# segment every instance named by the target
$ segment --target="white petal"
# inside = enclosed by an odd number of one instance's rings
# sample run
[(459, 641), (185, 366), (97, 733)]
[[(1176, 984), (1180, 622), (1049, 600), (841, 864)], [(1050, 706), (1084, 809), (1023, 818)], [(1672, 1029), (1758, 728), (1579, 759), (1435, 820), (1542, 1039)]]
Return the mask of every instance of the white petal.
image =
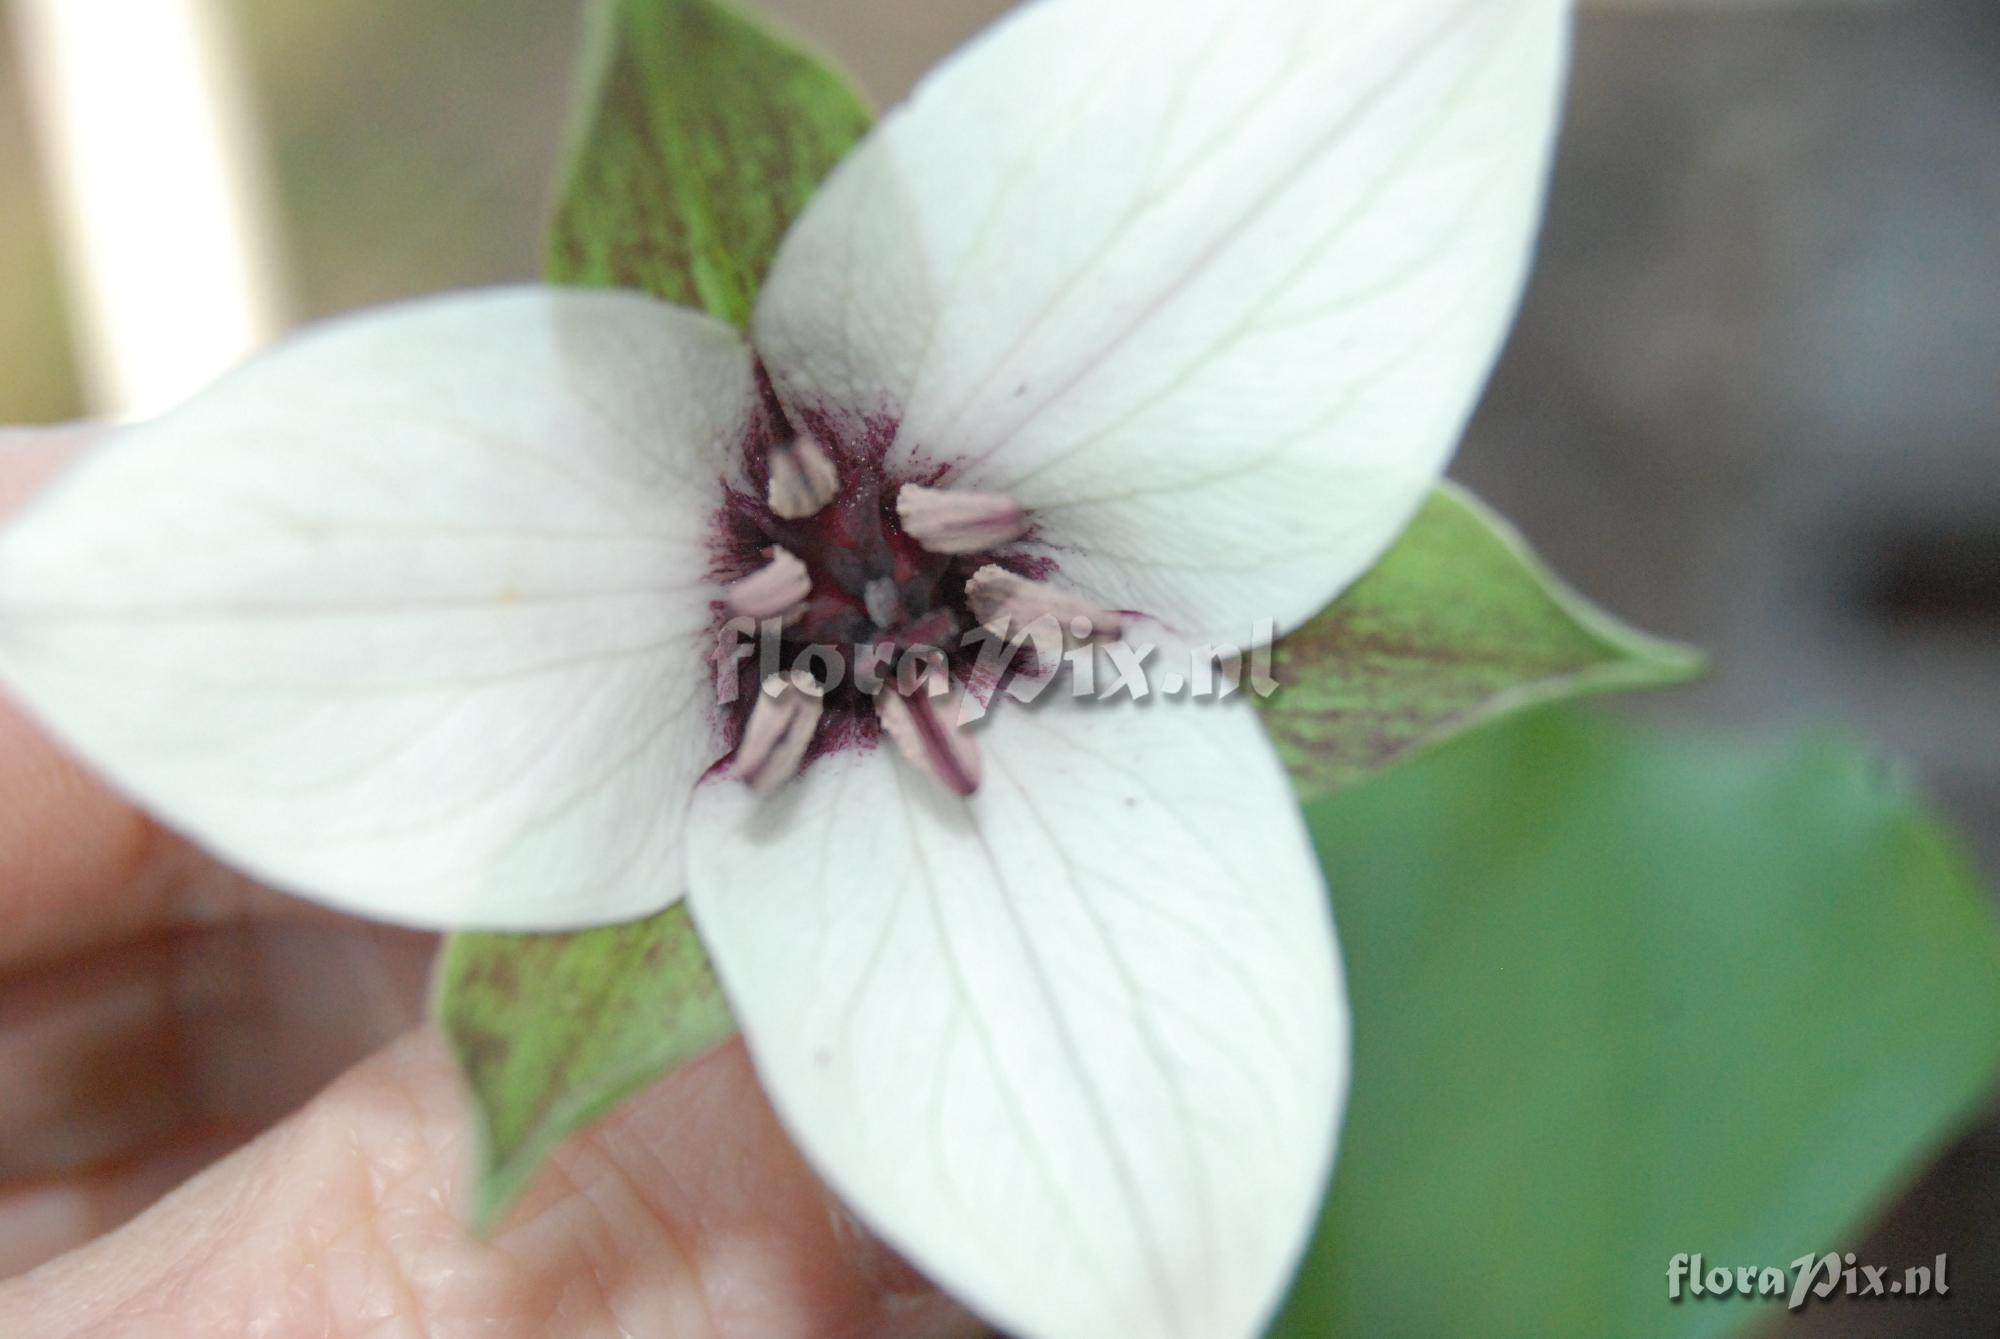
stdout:
[(1051, 0), (1022, 8), (935, 73), (832, 178), (787, 239), (754, 326), (779, 392), (805, 421), (829, 423), (851, 442), (898, 423), (889, 462), (928, 482), (1011, 495), (1033, 512), (1039, 541), (1072, 586), (1101, 602), (1150, 614), (1185, 636), (1242, 641), (1256, 617), (1295, 627), (1369, 566), (1409, 519), (1461, 433), (1514, 308), (1535, 230), (1560, 91), (1568, 8), (1561, 0)]
[(0, 536), (0, 680), (141, 804), (238, 865), (283, 888), (386, 919), (440, 926), (557, 927), (632, 918), (668, 905), (684, 887), (679, 834), (693, 782), (715, 757), (703, 632), (711, 620), (706, 540), (726, 453), (737, 447), (755, 397), (748, 350), (723, 326), (638, 296), (521, 288), (435, 300), (338, 321), (279, 348), (165, 418), (117, 434)]
[(1251, 713), (1235, 704), (1075, 704), (1052, 693), (1031, 709), (1004, 703), (983, 732), (985, 785), (961, 801), (881, 748), (820, 758), (785, 792), (759, 804), (739, 786), (703, 785), (688, 830), (692, 908), (779, 1112), (823, 1176), (891, 1243), (1002, 1329), (1038, 1339), (1227, 1339), (1254, 1334), (1284, 1289), (1321, 1195), (1346, 1082), (1347, 1026), (1324, 890), (1292, 796)]

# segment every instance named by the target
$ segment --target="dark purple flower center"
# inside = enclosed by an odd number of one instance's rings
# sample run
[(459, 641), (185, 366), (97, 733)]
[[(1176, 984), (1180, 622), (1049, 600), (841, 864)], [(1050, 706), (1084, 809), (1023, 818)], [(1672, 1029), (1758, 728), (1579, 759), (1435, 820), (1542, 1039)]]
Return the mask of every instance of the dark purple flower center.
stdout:
[[(802, 520), (779, 516), (769, 501), (772, 457), (800, 435), (770, 396), (762, 420), (746, 445), (746, 488), (731, 489), (716, 519), (715, 576), (725, 587), (755, 574), (781, 550), (805, 565), (810, 593), (780, 621), (775, 666), (767, 649), (734, 661), (735, 699), (724, 707), (728, 739), (738, 740), (768, 674), (806, 668), (826, 691), (824, 713), (810, 757), (877, 738), (876, 683), (895, 683), (900, 664), (940, 655), (956, 683), (970, 683), (983, 645), (967, 597), (967, 583), (979, 568), (998, 565), (1025, 575), (1040, 575), (1038, 563), (986, 553), (953, 555), (930, 552), (907, 532), (896, 504), (904, 485), (935, 486), (945, 470), (890, 469), (887, 462), (896, 424), (889, 420), (870, 422), (864, 435), (841, 432), (832, 420), (810, 414), (805, 429), (838, 469), (838, 484), (830, 500)], [(745, 620), (718, 605), (718, 673), (726, 678)]]

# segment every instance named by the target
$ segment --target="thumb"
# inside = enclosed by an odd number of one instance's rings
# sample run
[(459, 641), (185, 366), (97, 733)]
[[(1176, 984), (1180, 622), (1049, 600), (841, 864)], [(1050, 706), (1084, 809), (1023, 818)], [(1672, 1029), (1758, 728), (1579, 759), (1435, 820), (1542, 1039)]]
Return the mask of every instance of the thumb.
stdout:
[(461, 1227), (470, 1129), (454, 1071), (434, 1034), (417, 1032), (347, 1074), (299, 1114), (197, 1177), (122, 1229), (0, 1289), (0, 1333), (42, 1338), (143, 1334), (152, 1339), (255, 1333), (273, 1338), (396, 1334), (510, 1336), (669, 1335), (687, 1339), (934, 1339), (985, 1332), (941, 1296), (917, 1284), (846, 1227), (766, 1105), (739, 1043), (687, 1066), (565, 1149), (499, 1234), (482, 1243)]
[(101, 424), (81, 422), (47, 427), (0, 427), (0, 519), (8, 516), (26, 502), (106, 430)]

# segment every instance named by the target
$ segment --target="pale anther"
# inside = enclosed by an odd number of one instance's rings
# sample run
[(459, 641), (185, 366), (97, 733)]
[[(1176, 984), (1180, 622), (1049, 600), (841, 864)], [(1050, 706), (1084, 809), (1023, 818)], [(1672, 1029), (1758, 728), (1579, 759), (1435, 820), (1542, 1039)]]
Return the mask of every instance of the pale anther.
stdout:
[(962, 555), (982, 552), (1018, 540), (1032, 527), (1032, 519), (1021, 505), (1007, 495), (932, 488), (915, 484), (903, 486), (897, 497), (897, 511), (905, 532), (928, 552), (946, 555)]
[(840, 480), (837, 466), (821, 445), (810, 436), (801, 436), (791, 443), (777, 447), (769, 454), (769, 481), (766, 498), (771, 511), (782, 520), (803, 520), (817, 514), (838, 495)]
[(799, 668), (786, 673), (770, 675), (762, 684), (736, 753), (732, 774), (760, 795), (770, 793), (797, 774), (809, 748), (823, 710), (823, 691), (810, 673)]
[(1046, 619), (1053, 619), (1075, 644), (1116, 639), (1123, 631), (1123, 616), (1046, 584), (1033, 581), (991, 564), (976, 571), (966, 586), (967, 601), (976, 619), (999, 636), (1009, 637)]
[(731, 584), (726, 591), (726, 603), (731, 612), (739, 616), (760, 620), (785, 616), (793, 612), (807, 600), (813, 587), (810, 572), (801, 560), (783, 548), (772, 548), (765, 567)]
[(885, 686), (875, 697), (876, 710), (883, 729), (904, 759), (958, 796), (970, 796), (978, 788), (984, 772), (977, 740), (966, 730), (961, 718), (961, 693), (955, 684), (933, 697), (926, 682), (908, 697), (892, 686)]

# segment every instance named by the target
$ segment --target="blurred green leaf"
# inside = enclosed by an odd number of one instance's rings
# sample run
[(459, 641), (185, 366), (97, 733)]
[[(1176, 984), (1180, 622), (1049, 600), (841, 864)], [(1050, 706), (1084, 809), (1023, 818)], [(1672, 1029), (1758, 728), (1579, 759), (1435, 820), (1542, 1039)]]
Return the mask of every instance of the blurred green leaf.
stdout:
[(671, 301), (701, 308), (740, 327), (747, 325), (758, 289), (787, 230), (823, 178), (868, 129), (870, 114), (844, 77), (723, 4), (705, 0), (600, 0), (591, 48), (586, 104), (567, 182), (549, 240), (546, 273), (559, 282), (640, 289)]
[[(869, 114), (839, 74), (721, 4), (705, 0), (601, 0), (586, 59), (587, 98), (567, 187), (551, 232), (546, 270), (554, 281), (641, 289), (744, 325), (783, 234), (820, 181), (868, 128)], [(572, 935), (458, 935), (447, 944), (435, 1009), (474, 1097), (482, 1149), (475, 1218), (488, 1227), (564, 1138), (629, 1095), (734, 1033), (729, 1009), (684, 908), (645, 921)]]
[(1666, 1300), (1666, 1265), (1676, 1252), (1703, 1252), (1710, 1264), (1781, 1266), (1808, 1252), (1852, 1248), (1863, 1221), (1975, 1112), (2000, 1067), (2000, 938), (1970, 867), (1940, 828), (1850, 745), (1818, 741), (1781, 752), (1664, 741), (1567, 711), (1548, 711), (1481, 733), (1318, 806), (1309, 815), (1335, 897), (1357, 1021), (1353, 1101), (1331, 1202), (1292, 1303), (1273, 1333), (1283, 1339), (1470, 1334), (1531, 1339), (1718, 1335), (1769, 1322), (1784, 1312), (1768, 1300)]
[(1277, 643), (1271, 675), (1283, 687), (1260, 703), (1266, 724), (1304, 799), (1313, 800), (1473, 726), (1527, 706), (1596, 693), (1675, 684), (1699, 675), (1703, 662), (1693, 651), (1630, 630), (1561, 584), (1535, 557), (1513, 528), (1467, 494), (1447, 484), (1434, 492), (1404, 535), (1374, 569), (1325, 612)]
[(683, 906), (644, 922), (572, 934), (513, 935), (461, 934), (451, 938), (441, 959), (438, 994), (439, 1022), (474, 1096), (480, 1148), (475, 1221), (486, 1230), (565, 1137), (677, 1065), (697, 1057), (735, 1032), (732, 1018)]

